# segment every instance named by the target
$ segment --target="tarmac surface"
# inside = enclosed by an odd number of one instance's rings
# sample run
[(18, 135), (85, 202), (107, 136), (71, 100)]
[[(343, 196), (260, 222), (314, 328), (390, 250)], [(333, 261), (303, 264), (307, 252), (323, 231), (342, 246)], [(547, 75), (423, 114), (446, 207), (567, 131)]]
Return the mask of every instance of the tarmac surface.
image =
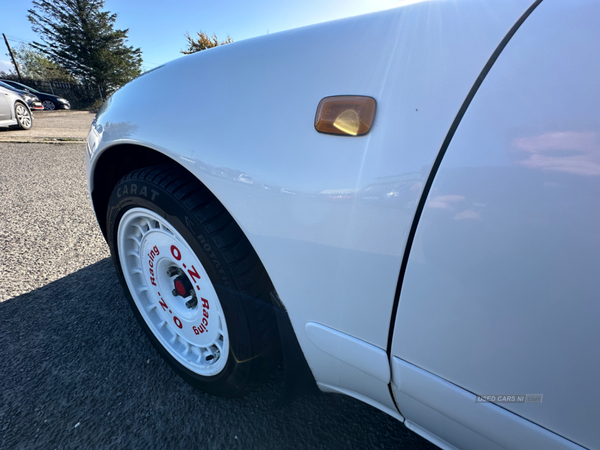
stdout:
[(85, 142), (93, 119), (95, 116), (95, 112), (89, 111), (79, 111), (63, 110), (47, 111), (44, 110), (40, 111), (33, 111), (33, 127), (29, 130), (9, 129), (5, 127), (0, 127), (0, 142), (31, 143), (54, 143)]
[[(143, 334), (122, 294), (103, 238), (98, 227), (88, 198), (83, 143), (47, 144), (66, 138), (84, 141), (94, 114), (62, 111), (37, 114), (32, 132), (0, 131), (0, 370), (0, 449), (156, 448), (222, 449), (437, 449), (384, 413), (349, 397), (327, 394), (303, 397), (283, 404), (283, 373), (279, 369), (264, 386), (242, 399), (227, 400), (211, 396), (192, 388), (170, 370)], [(6, 142), (13, 137), (38, 143)], [(63, 119), (67, 130), (59, 129)]]

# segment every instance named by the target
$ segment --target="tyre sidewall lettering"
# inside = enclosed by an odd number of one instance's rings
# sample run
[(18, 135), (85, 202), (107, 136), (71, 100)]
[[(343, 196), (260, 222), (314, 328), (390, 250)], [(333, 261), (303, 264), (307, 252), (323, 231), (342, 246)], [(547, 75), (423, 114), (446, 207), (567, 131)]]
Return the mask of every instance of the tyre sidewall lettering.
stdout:
[(116, 196), (119, 198), (130, 196), (137, 196), (141, 197), (155, 201), (160, 194), (154, 187), (149, 187), (144, 184), (140, 182), (127, 182), (120, 184), (116, 191)]

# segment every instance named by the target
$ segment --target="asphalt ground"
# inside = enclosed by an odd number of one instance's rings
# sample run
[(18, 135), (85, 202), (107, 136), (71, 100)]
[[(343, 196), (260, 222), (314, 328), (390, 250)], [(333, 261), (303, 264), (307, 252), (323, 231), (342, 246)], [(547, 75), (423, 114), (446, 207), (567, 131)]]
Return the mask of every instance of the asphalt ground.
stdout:
[(0, 127), (0, 142), (31, 143), (54, 143), (85, 142), (92, 121), (96, 113), (89, 111), (79, 111), (65, 110), (43, 111), (33, 111), (33, 127), (29, 130), (25, 130), (9, 129), (5, 127)]
[[(284, 395), (283, 374), (280, 368), (260, 389), (241, 399), (228, 400), (210, 396), (193, 388), (173, 373), (151, 345), (136, 322), (119, 286), (106, 244), (99, 230), (88, 198), (84, 162), (84, 144), (6, 143), (10, 132), (0, 132), (0, 354), (0, 449), (171, 448), (202, 449), (437, 449), (388, 415), (356, 400), (344, 396), (328, 394), (301, 397), (291, 402), (282, 402)], [(72, 114), (68, 122), (85, 136), (93, 115)], [(52, 129), (44, 120), (54, 121), (57, 117), (44, 114), (36, 118), (34, 127)], [(50, 132), (42, 132), (37, 142), (53, 138)]]

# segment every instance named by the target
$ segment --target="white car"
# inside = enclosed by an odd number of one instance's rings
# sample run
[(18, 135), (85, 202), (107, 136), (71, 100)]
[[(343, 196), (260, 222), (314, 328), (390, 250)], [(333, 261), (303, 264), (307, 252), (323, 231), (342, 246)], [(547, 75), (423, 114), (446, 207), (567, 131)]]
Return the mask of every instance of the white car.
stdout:
[[(600, 333), (600, 2), (588, 0), (550, 0), (456, 1), (422, 1), (386, 11), (242, 41), (175, 60), (139, 78), (117, 91), (99, 111), (88, 138), (87, 163), (92, 203), (131, 306), (149, 338), (177, 373), (199, 388), (221, 396), (240, 396), (264, 379), (282, 354), (289, 383), (309, 381), (324, 391), (350, 395), (386, 412), (443, 449), (565, 449), (600, 448), (600, 359), (597, 349)], [(167, 96), (147, 96), (167, 83), (175, 91)], [(186, 103), (191, 90), (201, 108), (190, 110)]]
[(25, 100), (18, 93), (11, 89), (0, 86), (0, 127), (10, 127), (15, 126), (20, 129), (27, 130), (31, 128), (33, 124), (33, 117), (30, 109)]

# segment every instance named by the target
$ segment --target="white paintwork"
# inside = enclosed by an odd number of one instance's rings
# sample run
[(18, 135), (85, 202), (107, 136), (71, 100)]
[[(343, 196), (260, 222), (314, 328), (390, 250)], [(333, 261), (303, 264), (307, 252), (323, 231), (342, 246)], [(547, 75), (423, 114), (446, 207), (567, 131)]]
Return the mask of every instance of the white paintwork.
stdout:
[[(25, 105), (26, 104), (17, 93), (1, 86), (0, 87), (0, 126), (3, 127), (18, 125), (15, 108), (17, 103)], [(33, 122), (33, 118), (27, 106), (26, 111), (29, 115), (29, 119)]]
[(492, 403), (475, 403), (476, 396), (444, 380), (398, 358), (393, 358), (393, 385), (395, 396), (406, 419), (426, 429), (445, 442), (465, 450), (470, 449), (475, 450), (498, 449), (525, 450), (537, 449), (552, 450), (583, 450), (581, 447), (555, 434)]
[[(516, 403), (501, 404), (503, 408), (588, 448), (600, 448), (600, 388), (600, 359), (595, 345), (600, 341), (600, 82), (600, 53), (594, 50), (600, 41), (600, 3), (596, 1), (544, 1), (516, 34), (489, 73), (461, 123), (441, 165), (419, 224), (402, 289), (392, 354), (478, 395), (532, 393), (544, 394), (542, 404)], [(400, 403), (401, 412), (411, 421), (410, 412)], [(480, 410), (480, 406), (471, 404), (472, 413)]]
[[(406, 238), (424, 182), (447, 131), (470, 88), (501, 39), (530, 4), (532, 0), (482, 1), (430, 1), (374, 14), (243, 41), (182, 58), (137, 79), (114, 94), (98, 117), (96, 148), (89, 164), (90, 175), (101, 152), (118, 143), (136, 143), (165, 153), (196, 175), (218, 198), (237, 221), (256, 250), (287, 309), (300, 344), (317, 381), (372, 398), (380, 404), (395, 408), (386, 384), (320, 350), (306, 337), (305, 326), (308, 322), (320, 323), (380, 348), (386, 348), (395, 289)], [(319, 134), (314, 128), (314, 114), (321, 98), (342, 94), (367, 95), (378, 100), (374, 125), (368, 136), (353, 138)], [(318, 194), (328, 190), (358, 191), (353, 198), (337, 201)], [(169, 88), (169, 96), (148, 96), (160, 86)], [(253, 184), (235, 181), (241, 173), (252, 178)], [(194, 108), (189, 106), (190, 95), (194, 95)]]
[(3, 121), (11, 120), (12, 116), (12, 110), (11, 105), (8, 100), (8, 96), (6, 92), (0, 91), (0, 122), (5, 122)]
[(387, 353), (381, 349), (349, 335), (319, 324), (312, 322), (306, 323), (306, 333), (311, 342), (321, 350), (334, 357), (361, 370), (367, 374), (372, 376), (386, 384), (390, 382), (390, 368)]
[(400, 414), (395, 406), (391, 407), (391, 408), (376, 401), (374, 401), (372, 397), (364, 395), (363, 394), (346, 389), (335, 386), (324, 384), (326, 383), (316, 382), (320, 390), (326, 393), (336, 393), (346, 395), (355, 398), (381, 410), (391, 416), (400, 421), (404, 421), (404, 417)]
[[(131, 208), (123, 215), (118, 226), (117, 241), (120, 264), (131, 295), (141, 315), (154, 335), (162, 345), (176, 360), (190, 371), (203, 376), (215, 376), (224, 369), (229, 353), (229, 339), (226, 321), (217, 293), (204, 267), (187, 242), (165, 218), (145, 208)], [(175, 276), (168, 273), (170, 267), (177, 267), (184, 273), (197, 291), (198, 305), (191, 309), (185, 306), (186, 299), (173, 295)]]
[(415, 424), (405, 419), (404, 423), (406, 427), (428, 440), (433, 443), (439, 447), (443, 450), (458, 450), (453, 446), (444, 441), (430, 432)]

